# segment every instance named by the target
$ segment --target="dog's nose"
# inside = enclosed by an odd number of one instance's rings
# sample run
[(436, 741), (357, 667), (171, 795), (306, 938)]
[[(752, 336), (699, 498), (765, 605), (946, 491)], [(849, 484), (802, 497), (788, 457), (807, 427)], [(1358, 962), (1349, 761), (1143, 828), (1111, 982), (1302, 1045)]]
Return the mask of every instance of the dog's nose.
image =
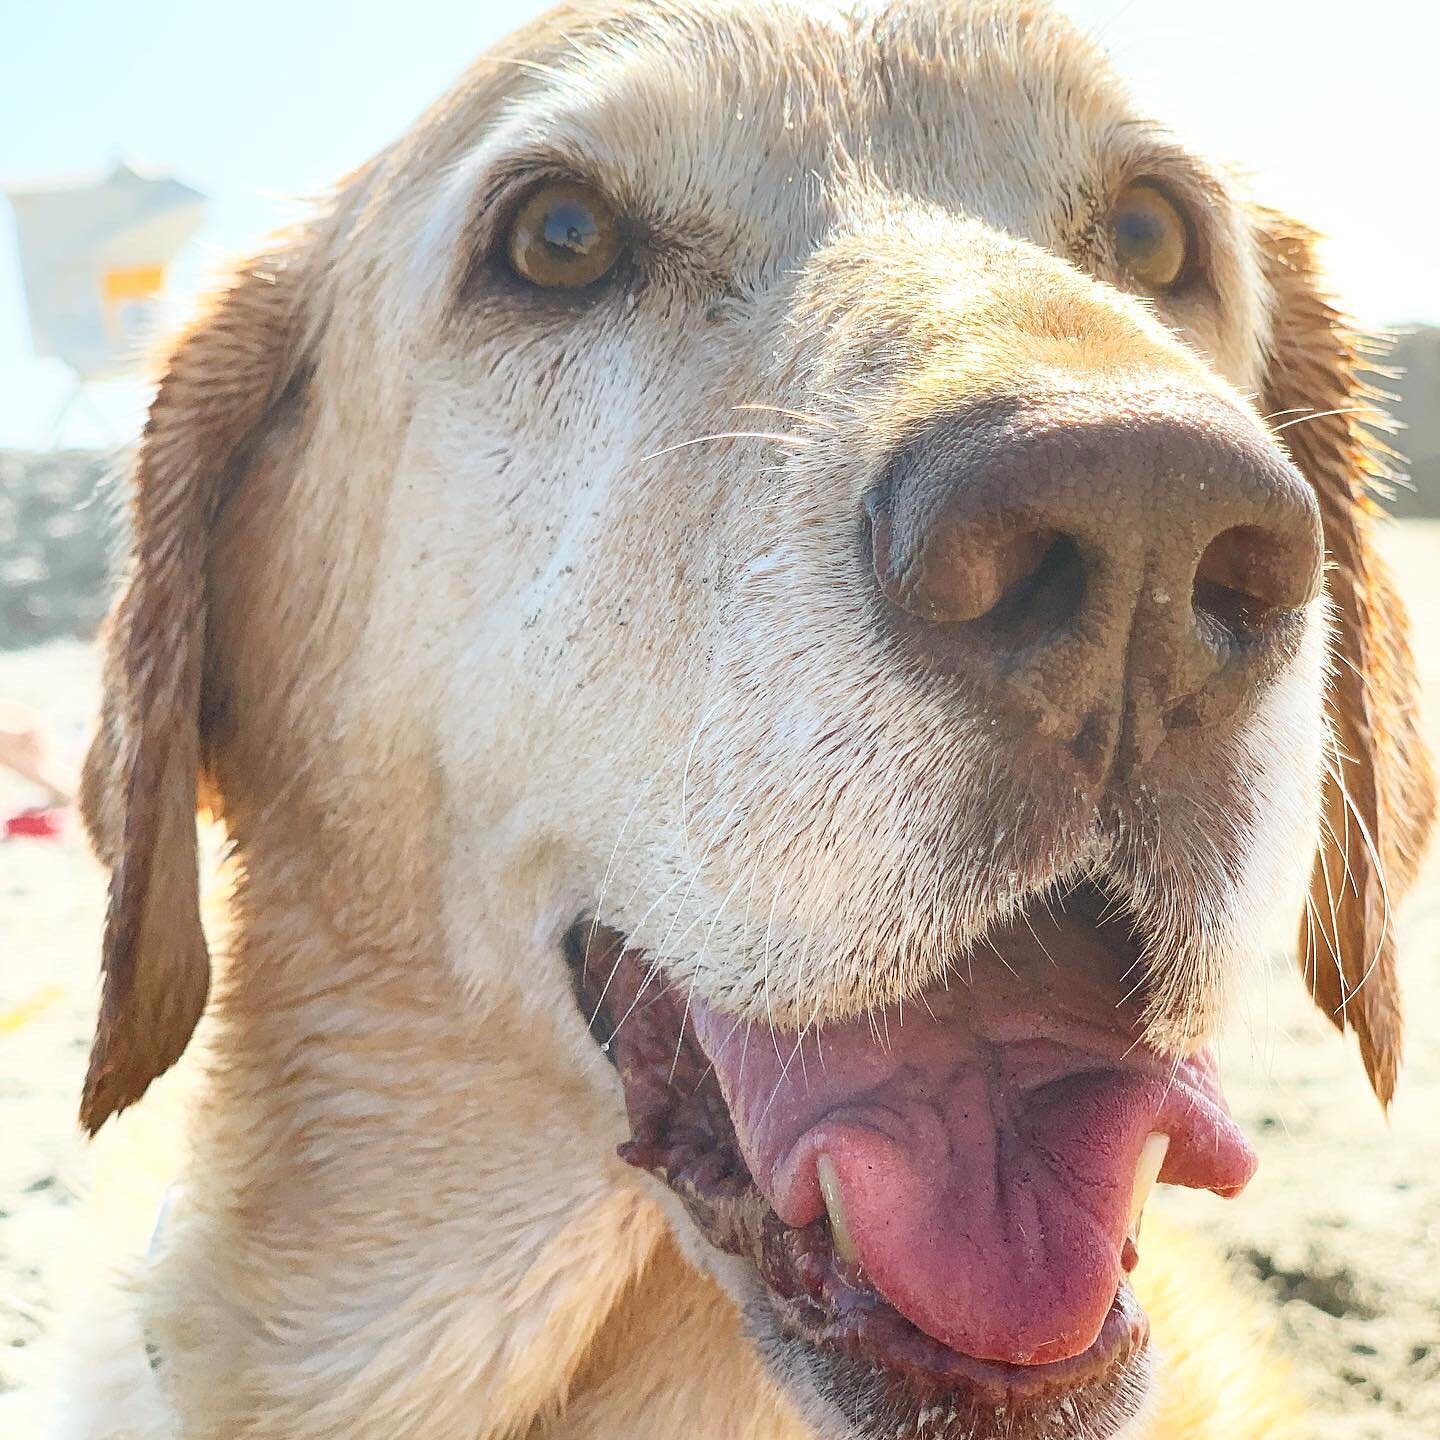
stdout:
[(1316, 498), (1300, 473), (1257, 427), (1216, 396), (1169, 392), (1129, 396), (1088, 391), (985, 404), (936, 424), (899, 452), (867, 499), (874, 569), (891, 619), (926, 664), (973, 682), (990, 702), (1072, 749), (1090, 771), (1144, 763), (1171, 732), (1229, 719), (1259, 692), (1300, 641), (1306, 607), (1320, 591), (1322, 536)]

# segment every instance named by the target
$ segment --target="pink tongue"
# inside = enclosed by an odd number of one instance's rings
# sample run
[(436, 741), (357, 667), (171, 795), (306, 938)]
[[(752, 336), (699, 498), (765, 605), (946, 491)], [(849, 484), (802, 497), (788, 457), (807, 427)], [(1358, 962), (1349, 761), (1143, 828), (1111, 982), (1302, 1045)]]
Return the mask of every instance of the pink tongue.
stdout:
[(1162, 1181), (1236, 1194), (1253, 1174), (1255, 1155), (1228, 1113), (1209, 1052), (1177, 1064), (1137, 1045), (1133, 1009), (1121, 1003), (1120, 963), (1090, 930), (1060, 920), (994, 937), (999, 954), (978, 952), (973, 983), (962, 979), (913, 1003), (810, 1035), (798, 1047), (794, 1035), (740, 1024), (697, 1003), (691, 1013), (699, 1041), (714, 1064), (746, 1162), (769, 1203), (787, 1225), (804, 1226), (826, 1214), (816, 1167), (821, 1156), (831, 1157), (863, 1278), (919, 1328), (963, 1355), (1017, 1364), (1041, 1364), (1081, 1353), (1096, 1339), (1119, 1286), (1134, 1178), (1144, 1141), (1155, 1130), (1170, 1136)]

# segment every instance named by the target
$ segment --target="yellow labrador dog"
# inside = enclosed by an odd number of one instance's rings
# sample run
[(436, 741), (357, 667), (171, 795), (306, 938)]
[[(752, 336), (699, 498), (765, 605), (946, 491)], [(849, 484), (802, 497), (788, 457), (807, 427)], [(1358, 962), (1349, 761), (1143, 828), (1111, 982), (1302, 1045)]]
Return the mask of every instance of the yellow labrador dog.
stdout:
[[(1238, 1302), (1182, 1239), (1140, 1224), (1154, 1182), (1238, 1193), (1254, 1167), (1208, 1051), (1230, 982), (1279, 924), (1325, 1014), (1356, 1033), (1374, 1087), (1387, 1100), (1401, 1051), (1391, 909), (1410, 879), (1432, 810), (1401, 608), (1370, 541), (1377, 459), (1359, 345), (1321, 295), (1306, 231), (1257, 206), (1138, 111), (1090, 43), (1040, 5), (586, 0), (553, 13), (484, 58), (407, 135), (346, 181), (316, 219), (244, 266), (172, 353), (137, 459), (132, 577), (111, 623), (105, 711), (83, 786), (91, 830), (113, 874), (102, 1009), (82, 1111), (91, 1130), (139, 1098), (207, 1020), (184, 1173), (149, 1254), (117, 1293), (130, 1338), (94, 1354), (70, 1399), (77, 1434), (205, 1439), (1086, 1440), (1296, 1434)], [(214, 982), (197, 905), (196, 804), (224, 822), (236, 883)]]

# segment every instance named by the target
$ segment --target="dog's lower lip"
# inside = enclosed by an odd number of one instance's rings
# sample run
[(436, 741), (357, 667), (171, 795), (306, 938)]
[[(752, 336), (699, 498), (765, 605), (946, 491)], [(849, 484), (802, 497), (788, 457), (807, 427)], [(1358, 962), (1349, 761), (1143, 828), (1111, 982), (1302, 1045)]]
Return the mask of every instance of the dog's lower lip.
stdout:
[[(963, 1354), (918, 1331), (868, 1289), (856, 1289), (842, 1276), (829, 1292), (829, 1298), (839, 1301), (824, 1319), (809, 1317), (792, 1306), (781, 1309), (782, 1324), (789, 1332), (810, 1343), (850, 1355), (859, 1362), (875, 1367), (919, 1394), (933, 1397), (961, 1392), (970, 1405), (988, 1407), (1039, 1407), (1119, 1377), (1148, 1344), (1149, 1322), (1128, 1284), (1121, 1283), (1098, 1336), (1083, 1352), (1067, 1358), (1034, 1365), (1013, 1365)], [(879, 1327), (885, 1333), (861, 1335), (854, 1315), (859, 1309), (872, 1332)]]

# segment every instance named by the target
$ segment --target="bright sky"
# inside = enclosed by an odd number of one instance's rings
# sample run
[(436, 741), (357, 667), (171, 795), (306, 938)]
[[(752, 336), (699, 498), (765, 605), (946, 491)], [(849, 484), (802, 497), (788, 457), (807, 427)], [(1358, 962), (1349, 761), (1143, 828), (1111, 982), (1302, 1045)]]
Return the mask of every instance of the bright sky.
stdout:
[[(318, 0), (247, 0), (237, 7), (198, 0), (6, 0), (0, 58), (0, 184), (36, 183), (58, 172), (100, 172), (121, 155), (172, 172), (212, 197), (205, 229), (172, 272), (172, 305), (180, 309), (214, 267), (297, 214), (296, 198), (319, 190), (395, 136), (488, 43), (545, 6), (532, 0), (353, 0), (343, 8)], [(1148, 107), (1209, 153), (1243, 162), (1263, 179), (1264, 194), (1330, 233), (1332, 270), (1356, 313), (1372, 324), (1440, 323), (1440, 192), (1433, 153), (1440, 136), (1440, 3), (1424, 0), (1057, 0), (1105, 43)], [(62, 365), (32, 357), (8, 207), (0, 208), (0, 445), (47, 445), (72, 381)], [(136, 420), (141, 395), (134, 385), (97, 386), (95, 413), (73, 413), (60, 438), (81, 444), (123, 439)]]

